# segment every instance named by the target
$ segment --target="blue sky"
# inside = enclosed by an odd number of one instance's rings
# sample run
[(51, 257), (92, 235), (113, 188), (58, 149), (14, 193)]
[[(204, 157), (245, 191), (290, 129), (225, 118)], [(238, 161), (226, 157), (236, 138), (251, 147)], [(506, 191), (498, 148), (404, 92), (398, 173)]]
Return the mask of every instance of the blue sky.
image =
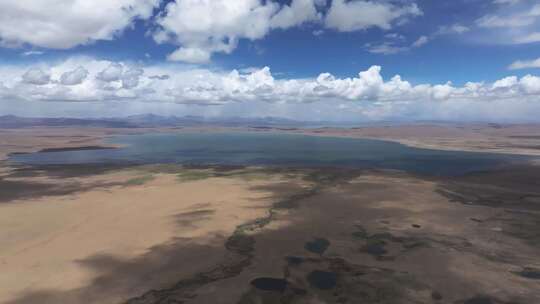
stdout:
[[(59, 0), (47, 7), (42, 1), (24, 1), (6, 0), (0, 4), (0, 114), (41, 115), (103, 116), (140, 113), (257, 116), (261, 113), (304, 119), (359, 120), (374, 119), (455, 119), (465, 117), (472, 120), (535, 120), (531, 112), (538, 109), (540, 54), (540, 4), (526, 0), (467, 0), (445, 1), (416, 0), (289, 0), (285, 1), (257, 0), (143, 0), (95, 1), (81, 5), (69, 0)], [(108, 78), (99, 76), (108, 68), (117, 74)], [(361, 71), (376, 71), (372, 67), (380, 67), (376, 73), (359, 77)], [(68, 76), (81, 76), (72, 81), (61, 81)], [(332, 74), (332, 79), (318, 78), (325, 73)], [(400, 82), (390, 82), (395, 75), (400, 75)], [(168, 76), (158, 83), (156, 74)], [(323, 116), (331, 109), (340, 114)], [(55, 104), (56, 111), (46, 110), (48, 105)], [(78, 74), (70, 73), (81, 67)]]

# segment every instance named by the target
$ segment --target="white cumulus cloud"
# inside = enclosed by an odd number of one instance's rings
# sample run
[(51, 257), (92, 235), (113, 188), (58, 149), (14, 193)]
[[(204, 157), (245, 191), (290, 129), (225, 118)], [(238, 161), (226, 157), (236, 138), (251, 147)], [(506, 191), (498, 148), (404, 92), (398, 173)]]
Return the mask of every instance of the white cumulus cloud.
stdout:
[(30, 84), (39, 85), (44, 85), (49, 83), (50, 81), (50, 75), (39, 68), (31, 68), (23, 74), (22, 77), (23, 82)]
[(144, 70), (140, 68), (131, 68), (125, 72), (122, 76), (122, 87), (127, 89), (131, 89), (137, 87), (139, 83), (139, 80), (140, 76), (144, 74)]
[(83, 1), (61, 0), (48, 1), (36, 0), (1, 0), (0, 5), (0, 45), (11, 46), (26, 44), (47, 48), (62, 49), (72, 48), (77, 45), (86, 44), (96, 40), (111, 40), (116, 35), (131, 25), (134, 20), (138, 18), (145, 19), (151, 16), (154, 8), (159, 4), (160, 0), (101, 0)]
[(283, 116), (298, 115), (302, 116), (307, 113), (347, 113), (346, 117), (369, 117), (375, 119), (403, 117), (442, 118), (473, 119), (481, 117), (514, 118), (534, 118), (540, 107), (540, 77), (531, 74), (521, 77), (509, 76), (493, 82), (469, 82), (463, 85), (456, 85), (450, 82), (414, 84), (397, 75), (387, 79), (383, 78), (380, 66), (372, 66), (353, 77), (337, 77), (326, 71), (313, 78), (275, 78), (269, 67), (242, 70), (222, 71), (168, 64), (155, 64), (143, 65), (126, 62), (114, 62), (89, 58), (72, 58), (63, 62), (47, 64), (31, 64), (25, 67), (17, 66), (0, 66), (0, 106), (20, 104), (24, 108), (24, 102), (37, 102), (90, 103), (95, 101), (121, 108), (129, 109), (134, 104), (146, 104), (145, 109), (159, 109), (181, 104), (185, 111), (190, 111), (191, 106), (212, 106), (200, 111), (207, 113), (225, 113), (243, 115), (248, 110), (254, 113)]
[(231, 53), (237, 46), (239, 39), (257, 40), (263, 38), (273, 29), (285, 29), (319, 19), (314, 0), (293, 0), (290, 5), (281, 5), (272, 1), (263, 2), (259, 0), (177, 0), (167, 4), (162, 15), (156, 20), (160, 28), (152, 34), (156, 42), (161, 43), (167, 42), (179, 45), (179, 48), (168, 56), (168, 60), (196, 63), (204, 63), (209, 61), (213, 53)]
[(60, 83), (64, 85), (76, 85), (81, 83), (85, 80), (88, 75), (88, 71), (83, 67), (80, 66), (75, 69), (74, 70), (63, 73), (60, 78)]
[(519, 60), (512, 63), (508, 68), (512, 70), (520, 69), (533, 68), (540, 68), (540, 58), (536, 58), (538, 59), (528, 60)]
[(373, 27), (378, 27), (387, 30), (391, 28), (394, 22), (408, 18), (423, 15), (422, 11), (416, 4), (398, 5), (387, 2), (379, 2), (358, 0), (352, 1), (338, 0), (334, 0), (327, 14), (325, 22), (326, 27), (346, 32), (364, 30)]
[(373, 66), (351, 78), (338, 78), (329, 73), (322, 73), (314, 78), (275, 79), (269, 67), (247, 69), (243, 71), (233, 70), (229, 72), (192, 68), (183, 68), (165, 65), (151, 65), (143, 66), (127, 63), (88, 59), (72, 59), (57, 65), (48, 66), (32, 66), (17, 76), (17, 69), (0, 71), (0, 79), (9, 90), (24, 99), (31, 98), (25, 90), (18, 90), (21, 84), (41, 86), (45, 95), (47, 90), (56, 94), (63, 90), (70, 92), (72, 99), (77, 100), (77, 92), (82, 94), (80, 100), (90, 100), (89, 96), (102, 101), (129, 98), (140, 100), (186, 103), (225, 104), (232, 102), (247, 102), (256, 100), (277, 103), (307, 103), (319, 101), (386, 102), (406, 101), (410, 102), (463, 99), (485, 101), (513, 96), (517, 98), (533, 98), (529, 94), (535, 94), (540, 77), (528, 75), (521, 78), (510, 76), (491, 83), (469, 83), (460, 87), (449, 82), (441, 84), (413, 84), (396, 75), (388, 80), (383, 79), (380, 66)]
[(119, 64), (120, 63), (111, 62), (107, 68), (106, 68), (99, 73), (98, 73), (96, 78), (103, 81), (108, 82), (116, 81), (120, 80), (121, 77), (123, 73), (123, 65)]

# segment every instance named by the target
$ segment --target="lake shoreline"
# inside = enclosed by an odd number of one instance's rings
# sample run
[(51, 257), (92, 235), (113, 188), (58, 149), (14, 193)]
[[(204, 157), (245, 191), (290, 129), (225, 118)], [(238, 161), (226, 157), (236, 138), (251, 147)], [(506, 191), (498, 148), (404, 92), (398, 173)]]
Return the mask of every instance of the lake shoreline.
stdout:
[[(540, 138), (534, 135), (540, 133), (540, 125), (513, 125), (503, 128), (493, 128), (489, 124), (451, 125), (409, 125), (389, 127), (337, 128), (310, 129), (270, 127), (262, 129), (254, 127), (194, 127), (172, 128), (139, 128), (135, 129), (115, 128), (89, 128), (71, 127), (67, 128), (55, 127), (15, 129), (0, 129), (0, 160), (5, 160), (9, 153), (19, 153), (36, 152), (42, 149), (67, 149), (83, 145), (91, 146), (116, 147), (105, 144), (105, 140), (111, 136), (122, 135), (156, 133), (178, 133), (201, 132), (205, 133), (224, 132), (245, 132), (264, 133), (273, 132), (287, 134), (300, 134), (304, 135), (370, 139), (396, 142), (410, 147), (432, 149), (448, 151), (461, 151), (510, 154), (534, 156), (540, 156)], [(81, 132), (86, 133), (84, 137), (80, 136)]]
[(465, 151), (453, 152), (442, 150), (412, 148), (401, 144), (385, 140), (328, 136), (315, 136), (277, 132), (273, 133), (233, 132), (223, 130), (219, 132), (144, 133), (140, 134), (111, 136), (107, 137), (107, 144), (123, 147), (119, 149), (108, 148), (103, 150), (100, 146), (82, 146), (63, 148), (48, 148), (40, 152), (27, 154), (12, 154), (9, 160), (11, 164), (36, 165), (89, 164), (93, 163), (146, 164), (220, 165), (239, 166), (262, 166), (282, 168), (310, 168), (375, 169), (401, 170), (411, 173), (426, 175), (459, 175), (474, 171), (488, 170), (509, 164), (521, 164), (534, 161), (534, 157), (520, 155)]

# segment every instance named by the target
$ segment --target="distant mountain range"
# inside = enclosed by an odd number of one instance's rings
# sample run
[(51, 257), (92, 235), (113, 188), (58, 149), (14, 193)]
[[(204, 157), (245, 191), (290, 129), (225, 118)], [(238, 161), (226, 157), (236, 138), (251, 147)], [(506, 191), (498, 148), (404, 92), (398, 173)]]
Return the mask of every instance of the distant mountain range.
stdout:
[[(448, 121), (388, 121), (366, 122), (340, 122), (324, 121), (316, 122), (300, 121), (283, 118), (271, 117), (247, 118), (243, 117), (211, 118), (199, 116), (164, 116), (152, 114), (143, 114), (124, 117), (100, 118), (52, 118), (30, 117), (22, 117), (11, 115), (0, 116), (0, 129), (15, 128), (23, 128), (44, 126), (51, 127), (92, 127), (115, 128), (137, 128), (170, 127), (216, 126), (231, 127), (275, 128), (328, 127), (342, 127), (346, 128), (376, 126), (392, 126), (418, 124), (439, 125), (460, 125), (464, 123)], [(485, 122), (476, 122), (478, 124), (487, 125), (494, 128), (500, 128), (508, 124), (497, 124)], [(475, 122), (470, 122), (464, 124), (475, 124)]]
[(59, 127), (70, 126), (93, 127), (120, 128), (168, 127), (197, 126), (298, 126), (307, 125), (309, 123), (292, 120), (272, 117), (252, 118), (231, 117), (229, 118), (208, 118), (197, 116), (184, 116), (180, 117), (174, 116), (163, 116), (152, 114), (143, 114), (124, 117), (104, 118), (49, 118), (21, 117), (10, 115), (0, 116), (0, 128), (21, 128), (42, 126)]

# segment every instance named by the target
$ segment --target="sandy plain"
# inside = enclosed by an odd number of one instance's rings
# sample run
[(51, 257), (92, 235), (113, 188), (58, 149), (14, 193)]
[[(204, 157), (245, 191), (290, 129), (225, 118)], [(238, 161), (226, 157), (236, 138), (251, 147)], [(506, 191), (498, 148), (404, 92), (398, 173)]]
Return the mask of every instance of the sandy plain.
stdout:
[[(508, 304), (540, 303), (540, 169), (534, 164), (451, 178), (418, 176), (392, 171), (231, 167), (133, 166), (58, 166), (22, 167), (2, 162), (0, 182), (0, 303), (20, 304), (36, 303), (420, 303)], [(432, 130), (404, 129), (399, 137), (394, 130), (323, 130), (325, 135), (377, 137), (392, 140), (413, 140), (424, 145), (438, 144), (443, 148), (536, 154), (537, 129), (517, 126), (505, 128), (489, 126), (461, 137), (462, 128), (454, 127)], [(148, 131), (140, 130), (50, 128), (37, 130), (1, 130), (0, 135), (0, 152), (5, 153), (36, 151), (41, 149), (103, 145), (102, 139), (114, 133)], [(299, 132), (295, 130), (276, 130), (284, 132)]]

